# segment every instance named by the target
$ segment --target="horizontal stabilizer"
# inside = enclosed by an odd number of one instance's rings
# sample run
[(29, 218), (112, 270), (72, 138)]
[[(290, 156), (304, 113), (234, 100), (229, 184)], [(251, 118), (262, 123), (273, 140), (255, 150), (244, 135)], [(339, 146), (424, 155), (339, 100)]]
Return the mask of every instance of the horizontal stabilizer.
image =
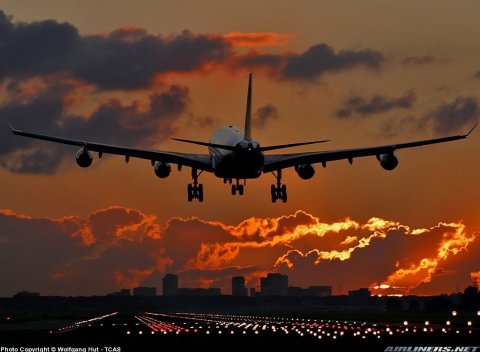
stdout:
[(303, 142), (288, 144), (278, 145), (263, 147), (256, 148), (256, 150), (265, 151), (275, 150), (280, 149), (295, 147), (300, 146), (315, 144), (324, 143), (329, 141), (331, 140), (321, 140), (319, 141), (315, 141)]
[[(253, 150), (262, 152), (267, 151), (281, 149), (294, 147), (313, 144), (324, 143), (330, 140), (321, 140), (319, 141), (300, 142), (298, 143), (286, 144), (270, 146), (253, 148)], [(211, 143), (191, 140), (175, 138), (172, 138), (173, 140), (182, 142), (210, 147), (228, 150), (233, 151), (237, 151), (241, 148), (238, 147), (220, 144)]]
[(198, 141), (183, 139), (176, 138), (172, 138), (173, 140), (187, 143), (199, 145), (216, 148), (234, 151), (237, 150), (239, 149), (233, 146), (224, 145), (211, 143)]

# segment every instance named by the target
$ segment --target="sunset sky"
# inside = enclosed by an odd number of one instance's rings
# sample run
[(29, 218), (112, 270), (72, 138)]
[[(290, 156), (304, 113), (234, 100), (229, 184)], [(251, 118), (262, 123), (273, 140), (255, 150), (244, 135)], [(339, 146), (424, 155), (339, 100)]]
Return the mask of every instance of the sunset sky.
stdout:
[[(248, 72), (253, 72), (254, 138), (267, 145), (322, 139), (332, 140), (319, 146), (295, 148), (291, 152), (381, 145), (465, 133), (480, 119), (480, 28), (478, 24), (479, 1), (372, 1), (200, 1), (106, 0), (2, 0), (0, 7), (0, 117), (8, 118), (18, 129), (119, 145), (206, 154), (206, 148), (171, 141), (172, 137), (207, 141), (214, 130), (230, 123), (243, 129)], [(325, 169), (317, 164), (314, 179), (302, 181), (293, 169), (285, 170), (283, 181), (288, 185), (289, 202), (271, 204), (269, 190), (273, 175), (247, 181), (245, 196), (231, 196), (229, 187), (209, 173), (199, 177), (205, 188), (205, 203), (187, 203), (186, 185), (190, 182), (190, 168), (174, 169), (168, 179), (157, 179), (149, 161), (106, 156), (85, 170), (75, 165), (75, 148), (12, 136), (6, 124), (0, 124), (0, 296), (10, 296), (20, 290), (39, 291), (43, 294), (92, 295), (143, 285), (161, 287), (161, 278), (168, 272), (178, 273), (181, 286), (221, 287), (223, 293), (230, 293), (230, 278), (235, 275), (245, 275), (248, 287), (258, 286), (258, 278), (273, 270), (288, 274), (291, 286), (333, 285), (335, 294), (366, 286), (375, 293), (436, 294), (461, 290), (480, 274), (480, 219), (477, 214), (480, 208), (480, 130), (475, 130), (467, 140), (399, 151), (399, 167), (391, 172), (383, 170), (374, 157), (329, 163)], [(382, 284), (392, 286), (386, 290), (373, 288)]]

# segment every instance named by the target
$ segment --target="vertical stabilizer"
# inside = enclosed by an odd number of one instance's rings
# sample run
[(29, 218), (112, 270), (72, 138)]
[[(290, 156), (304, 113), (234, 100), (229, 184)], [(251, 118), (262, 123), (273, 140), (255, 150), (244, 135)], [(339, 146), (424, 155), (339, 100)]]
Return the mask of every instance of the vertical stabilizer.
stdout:
[(247, 97), (246, 111), (245, 122), (244, 136), (246, 140), (251, 140), (251, 110), (252, 90), (252, 73), (250, 73), (249, 76), (248, 90)]

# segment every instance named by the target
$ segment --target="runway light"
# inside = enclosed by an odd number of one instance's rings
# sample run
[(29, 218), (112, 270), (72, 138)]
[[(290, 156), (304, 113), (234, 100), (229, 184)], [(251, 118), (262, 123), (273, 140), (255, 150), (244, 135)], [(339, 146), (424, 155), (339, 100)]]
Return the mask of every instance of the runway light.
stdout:
[(470, 326), (472, 325), (472, 322), (471, 321), (467, 321), (467, 325)]
[(448, 321), (446, 321), (446, 325), (449, 325), (447, 326), (451, 325), (451, 323), (448, 319)]
[(405, 320), (403, 323), (404, 326), (407, 326), (408, 325), (408, 321)]
[(453, 310), (451, 314), (453, 315), (451, 316), (457, 316), (457, 311), (455, 310)]
[(425, 325), (428, 326), (430, 324), (428, 320), (426, 322), (425, 320)]

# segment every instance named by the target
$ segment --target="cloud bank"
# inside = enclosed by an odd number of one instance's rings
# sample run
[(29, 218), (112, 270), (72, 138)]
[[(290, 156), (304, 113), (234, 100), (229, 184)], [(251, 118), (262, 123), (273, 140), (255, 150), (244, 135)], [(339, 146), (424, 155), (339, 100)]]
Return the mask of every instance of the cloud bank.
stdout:
[(333, 222), (323, 222), (317, 217), (304, 211), (272, 218), (249, 218), (236, 225), (230, 225), (217, 221), (208, 221), (197, 218), (173, 218), (165, 222), (159, 222), (157, 217), (134, 209), (114, 206), (94, 211), (86, 217), (68, 216), (60, 218), (35, 218), (9, 210), (0, 210), (0, 274), (6, 284), (0, 288), (0, 295), (9, 296), (20, 290), (37, 290), (44, 294), (88, 295), (108, 293), (125, 287), (129, 288), (141, 285), (160, 286), (162, 276), (169, 272), (179, 273), (182, 287), (221, 287), (224, 293), (229, 293), (231, 276), (244, 275), (250, 288), (258, 285), (258, 278), (273, 270), (289, 274), (290, 284), (304, 286), (325, 284), (336, 287), (341, 283), (344, 289), (389, 285), (397, 293), (433, 294), (453, 291), (452, 280), (442, 281), (442, 273), (452, 272), (458, 277), (453, 282), (467, 282), (479, 269), (475, 254), (479, 248), (478, 233), (468, 231), (461, 222), (441, 222), (426, 228), (414, 228), (388, 219), (372, 218), (363, 224), (348, 218)]

